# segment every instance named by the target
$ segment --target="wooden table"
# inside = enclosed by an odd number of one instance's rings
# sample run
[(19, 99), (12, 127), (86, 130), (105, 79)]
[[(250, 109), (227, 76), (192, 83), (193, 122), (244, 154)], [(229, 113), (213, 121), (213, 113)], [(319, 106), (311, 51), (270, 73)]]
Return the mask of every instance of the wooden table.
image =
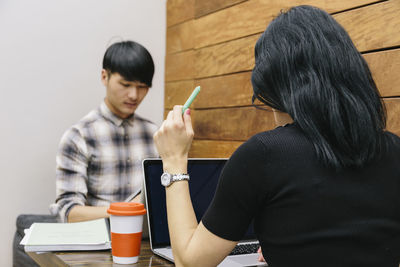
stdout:
[(137, 263), (129, 265), (122, 265), (113, 263), (112, 258), (111, 251), (90, 251), (68, 252), (44, 252), (46, 253), (30, 252), (27, 253), (35, 262), (41, 266), (57, 267), (62, 266), (81, 266), (79, 267), (88, 266), (112, 266), (116, 267), (131, 266), (139, 267), (160, 266), (175, 266), (170, 262), (156, 255), (154, 255), (150, 249), (150, 245), (148, 240), (143, 240), (142, 242), (140, 255)]

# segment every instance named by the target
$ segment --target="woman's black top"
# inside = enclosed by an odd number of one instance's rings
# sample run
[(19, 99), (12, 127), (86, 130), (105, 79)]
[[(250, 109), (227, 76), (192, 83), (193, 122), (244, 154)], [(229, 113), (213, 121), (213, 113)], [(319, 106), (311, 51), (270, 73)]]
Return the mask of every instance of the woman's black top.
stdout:
[(322, 267), (372, 266), (376, 267), (399, 266), (400, 244), (400, 138), (390, 133), (386, 133), (393, 141), (387, 153), (379, 160), (362, 169), (336, 172), (323, 167), (319, 164), (311, 144), (294, 123), (274, 130), (257, 134), (240, 146), (227, 163), (221, 175), (218, 187), (214, 198), (202, 221), (207, 229), (218, 236), (230, 240), (240, 240), (247, 230), (250, 223), (254, 218), (254, 228), (265, 258), (268, 264), (273, 267), (315, 266)]

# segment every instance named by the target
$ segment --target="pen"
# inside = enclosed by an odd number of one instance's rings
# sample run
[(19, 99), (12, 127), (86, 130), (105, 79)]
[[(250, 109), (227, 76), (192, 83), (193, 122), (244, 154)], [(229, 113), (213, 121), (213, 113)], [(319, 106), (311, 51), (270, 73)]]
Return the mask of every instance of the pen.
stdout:
[(182, 114), (184, 114), (185, 110), (189, 108), (191, 104), (194, 100), (200, 91), (200, 86), (197, 86), (189, 97), (184, 105), (183, 104)]
[(124, 200), (124, 202), (129, 202), (131, 201), (137, 196), (141, 193), (141, 189), (138, 190), (130, 195), (127, 199)]

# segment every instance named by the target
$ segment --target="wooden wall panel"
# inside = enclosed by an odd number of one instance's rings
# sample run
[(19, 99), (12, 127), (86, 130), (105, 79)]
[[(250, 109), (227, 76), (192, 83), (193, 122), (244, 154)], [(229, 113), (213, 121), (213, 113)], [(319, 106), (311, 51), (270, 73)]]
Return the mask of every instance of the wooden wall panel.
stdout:
[(241, 141), (246, 140), (258, 132), (269, 130), (275, 128), (274, 116), (272, 111), (267, 111), (259, 110), (253, 107), (245, 107), (241, 108), (210, 109), (202, 110), (195, 110), (194, 123), (193, 123), (195, 134), (195, 139), (218, 140), (230, 140)]
[(242, 72), (244, 73), (239, 73), (197, 80), (194, 82), (202, 87), (201, 92), (194, 103), (194, 108), (208, 108), (223, 107), (246, 106), (251, 105), (252, 90), (251, 79), (251, 72)]
[(194, 29), (193, 24), (194, 26), (194, 20), (189, 20), (189, 21), (173, 26), (167, 29), (167, 39), (166, 50), (168, 54), (191, 49), (194, 47), (194, 41), (193, 34)]
[[(188, 81), (169, 82), (165, 84), (164, 106), (165, 109), (172, 109), (174, 105), (183, 105), (186, 101), (188, 97), (189, 97), (195, 86), (194, 85), (194, 81), (192, 80), (186, 80)], [(192, 109), (194, 107), (193, 103), (192, 105)], [(195, 103), (198, 100), (196, 99)]]
[(215, 0), (209, 1), (199, 0), (195, 0), (195, 17), (197, 18), (205, 15), (219, 10), (233, 5), (241, 2), (248, 1), (246, 0)]
[[(222, 10), (196, 20), (195, 26), (196, 36), (196, 48), (207, 46), (258, 33), (263, 32), (270, 21), (277, 16), (280, 10), (289, 8), (296, 5), (307, 4), (317, 6), (329, 12), (335, 12), (375, 2), (378, 0), (356, 0), (348, 1), (336, 0), (332, 1), (310, 0), (294, 0), (290, 1), (274, 0), (251, 0), (227, 9)], [(211, 1), (203, 1), (206, 2), (213, 2)]]
[(258, 110), (251, 106), (252, 87), (250, 79), (254, 61), (254, 46), (257, 40), (271, 19), (278, 14), (281, 9), (300, 4), (308, 4), (320, 7), (331, 13), (337, 13), (333, 16), (347, 29), (358, 49), (362, 52), (370, 67), (374, 78), (382, 95), (386, 104), (388, 112), (387, 128), (400, 135), (400, 99), (393, 96), (400, 96), (400, 84), (397, 79), (400, 68), (400, 6), (400, 0), (354, 0), (350, 1), (338, 0), (246, 0), (167, 0), (167, 47), (165, 85), (165, 116), (175, 104), (183, 104), (196, 85), (202, 86), (202, 91), (192, 105), (192, 119), (195, 131), (195, 138), (190, 153), (190, 157), (229, 157), (240, 144), (256, 133), (275, 128), (274, 112)]
[(239, 141), (225, 141), (205, 140), (194, 140), (192, 144), (191, 148), (189, 152), (189, 157), (205, 158), (210, 157), (217, 158), (221, 158), (230, 157), (232, 154), (243, 142)]
[(390, 50), (372, 53), (366, 54), (364, 56), (371, 70), (373, 77), (382, 96), (386, 97), (395, 96), (400, 96), (400, 83), (399, 79), (400, 69), (400, 49), (394, 49)]
[(392, 132), (400, 136), (400, 98), (385, 98), (384, 101), (386, 106), (387, 112), (387, 129)]
[(358, 50), (362, 52), (365, 51), (390, 47), (400, 45), (400, 0), (391, 0), (389, 1), (380, 3), (353, 10), (335, 15), (335, 19), (347, 30)]
[[(207, 77), (251, 70), (254, 66), (254, 47), (259, 35), (255, 35), (213, 46), (200, 49), (195, 52), (196, 65), (195, 74), (196, 78)], [(400, 49), (394, 49), (382, 52), (369, 53), (364, 55), (375, 77), (379, 82), (380, 85), (385, 84), (382, 89), (385, 95), (393, 93), (398, 94), (400, 84), (392, 81), (395, 81), (400, 70), (399, 64)], [(384, 81), (389, 78), (389, 82)]]
[(259, 35), (255, 35), (221, 44), (197, 50), (195, 56), (196, 60), (195, 73), (195, 78), (200, 78), (225, 74), (249, 70), (253, 68), (254, 64), (254, 47)]
[(195, 65), (194, 50), (190, 50), (188, 51), (175, 54), (170, 54), (166, 56), (165, 79), (165, 81), (188, 80), (193, 79), (195, 70), (194, 65)]
[(194, 5), (195, 0), (168, 0), (167, 3), (167, 27), (189, 20), (194, 18)]

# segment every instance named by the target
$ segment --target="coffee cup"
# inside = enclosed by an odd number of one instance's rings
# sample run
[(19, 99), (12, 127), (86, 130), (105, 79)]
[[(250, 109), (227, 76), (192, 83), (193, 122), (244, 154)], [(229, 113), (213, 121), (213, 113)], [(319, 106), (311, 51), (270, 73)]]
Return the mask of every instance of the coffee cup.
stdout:
[(113, 262), (119, 264), (132, 264), (137, 262), (139, 257), (142, 236), (143, 216), (146, 212), (143, 204), (131, 202), (118, 202), (116, 203), (112, 203), (107, 211), (110, 215), (111, 239)]

